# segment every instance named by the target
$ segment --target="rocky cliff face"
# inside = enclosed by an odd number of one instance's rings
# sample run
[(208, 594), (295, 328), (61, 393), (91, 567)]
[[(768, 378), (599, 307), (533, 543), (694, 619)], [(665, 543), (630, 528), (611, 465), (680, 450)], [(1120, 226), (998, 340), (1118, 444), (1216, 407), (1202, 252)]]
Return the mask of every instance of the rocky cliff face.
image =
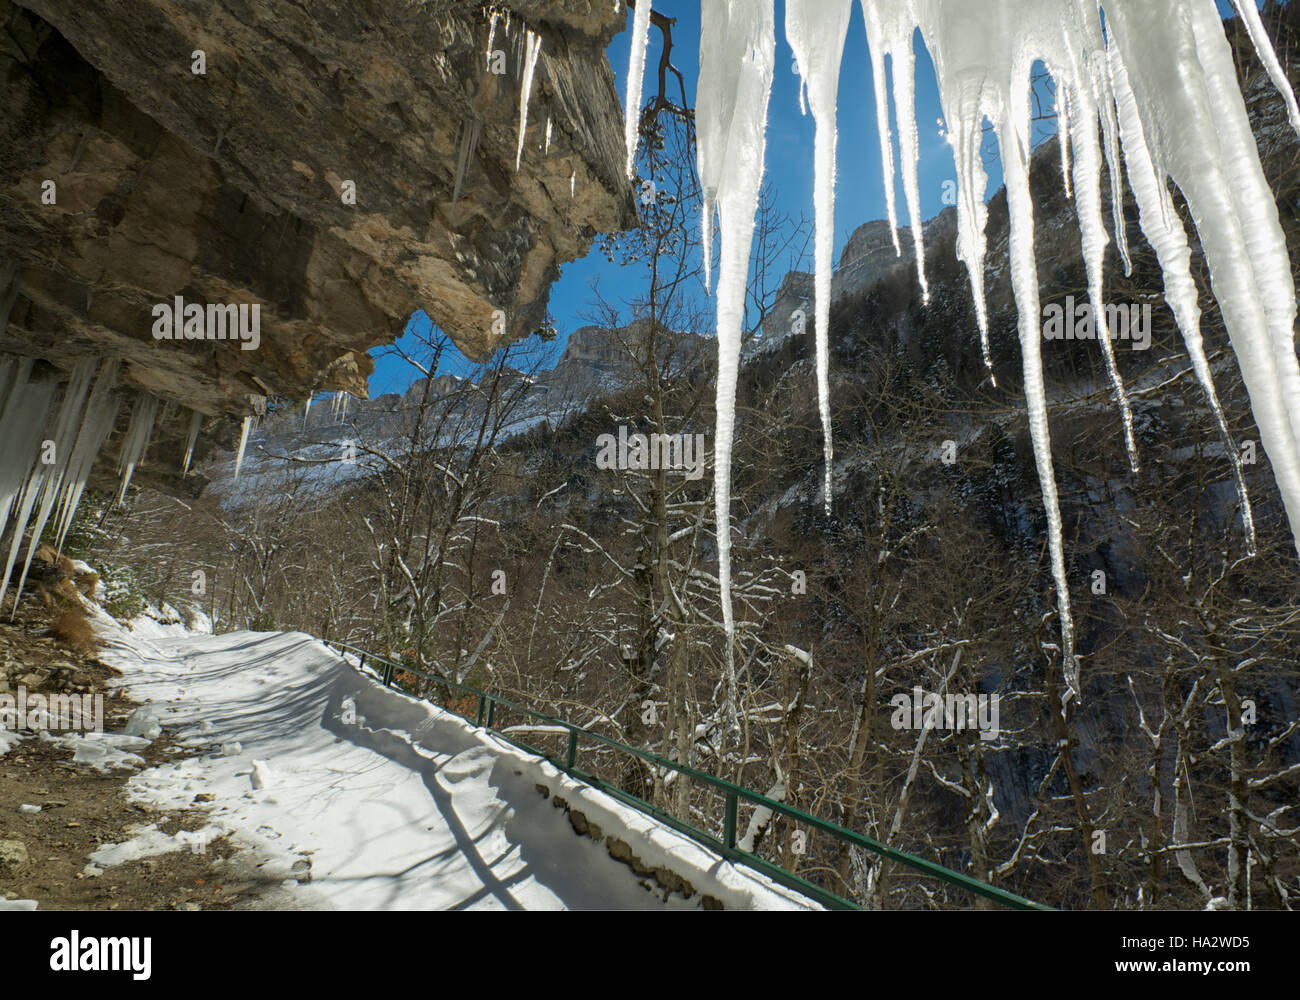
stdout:
[[(173, 403), (177, 428), (161, 427), (158, 440), (182, 439), (191, 409), (209, 418), (255, 412), (267, 396), (302, 398), (313, 390), (343, 389), (364, 396), (371, 365), (366, 349), (393, 339), (421, 307), (470, 355), (483, 356), (499, 341), (527, 335), (544, 321), (548, 292), (561, 264), (585, 253), (595, 234), (623, 229), (635, 219), (631, 192), (624, 180), (621, 111), (604, 48), (626, 15), (606, 0), (521, 0), (493, 11), (478, 2), (375, 0), (297, 4), (273, 0), (132, 0), (87, 4), (77, 0), (0, 0), (0, 59), (6, 112), (0, 128), (0, 351), (40, 357), (65, 371), (86, 355), (122, 359), (121, 384)], [(260, 340), (155, 340), (153, 308), (180, 298), (184, 303), (258, 306)], [(530, 50), (537, 52), (525, 132), (520, 146), (520, 100)], [(230, 421), (207, 421), (203, 436), (229, 442)]]

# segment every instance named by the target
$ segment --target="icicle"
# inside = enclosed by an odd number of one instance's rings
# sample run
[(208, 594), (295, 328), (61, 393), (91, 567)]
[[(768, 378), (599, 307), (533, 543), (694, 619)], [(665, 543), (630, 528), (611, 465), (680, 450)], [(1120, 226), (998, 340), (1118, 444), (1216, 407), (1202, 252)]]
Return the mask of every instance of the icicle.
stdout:
[(493, 10), (491, 13), (489, 35), (486, 52), (486, 71), (490, 73), (493, 59), (493, 48), (495, 37), (496, 26), (500, 15), (499, 11)]
[(1051, 451), (1046, 393), (1041, 353), (1042, 329), (1033, 235), (1033, 207), (1029, 184), (1029, 87), (1026, 67), (1024, 82), (1013, 80), (1016, 88), (997, 128), (1006, 184), (1011, 230), (1009, 242), (1012, 284), (1018, 310), (1024, 386), (1030, 433), (1047, 519), (1050, 564), (1057, 592), (1064, 675), (1069, 691), (1065, 701), (1081, 698), (1068, 587), (1064, 563), (1063, 532)]
[(1069, 95), (1069, 87), (1060, 79), (1053, 77), (1056, 97), (1058, 121), (1058, 141), (1064, 190), (1067, 200), (1073, 199), (1073, 191), (1071, 177), (1071, 109)]
[(56, 519), (56, 547), (60, 552), (78, 506), (87, 480), (99, 451), (115, 425), (122, 397), (116, 391), (119, 361), (107, 360), (100, 365), (100, 373), (90, 394), (65, 476)]
[(117, 468), (122, 475), (115, 502), (119, 504), (123, 501), (135, 468), (140, 464), (149, 445), (159, 405), (157, 398), (147, 393), (139, 392), (136, 396), (130, 421), (119, 452)]
[(40, 430), (28, 404), (30, 395), (29, 380), (34, 361), (30, 358), (15, 359), (11, 355), (4, 358), (3, 379), (0, 383), (4, 393), (0, 398), (0, 425), (6, 429), (0, 437), (0, 535), (7, 523), (11, 507), (25, 480), (36, 446), (36, 435)]
[(242, 425), (240, 441), (236, 455), (233, 479), (237, 482), (242, 464), (249, 435), (253, 419), (252, 415), (244, 418)]
[(1300, 135), (1300, 110), (1292, 87), (1280, 63), (1262, 22), (1258, 9), (1251, 0), (1233, 0), (1235, 8), (1245, 24), (1250, 38), (1257, 54), (1286, 105), (1290, 124), (1295, 131)]
[[(186, 446), (183, 462), (182, 477), (187, 476), (194, 449), (203, 421), (203, 414), (195, 409), (191, 414), (187, 431)], [(306, 406), (309, 410), (312, 401), (309, 395)]]
[(528, 118), (528, 108), (533, 82), (534, 74), (542, 42), (542, 37), (527, 29), (524, 44), (525, 60), (520, 99), (520, 113), (516, 171), (520, 169)]
[(452, 219), (454, 224), (456, 217), (455, 213), (465, 177), (469, 164), (473, 157), (480, 137), (481, 125), (478, 119), (474, 119), (462, 125), (462, 133), (455, 172), (452, 205)]
[[(874, 46), (897, 57), (919, 27), (936, 68), (940, 97), (958, 176), (958, 255), (968, 269), (986, 366), (990, 362), (984, 275), (987, 176), (981, 163), (982, 120), (993, 121), (1005, 172), (1011, 223), (1010, 252), (1030, 429), (1047, 518), (1051, 565), (1058, 599), (1068, 700), (1081, 697), (1047, 420), (1030, 188), (1030, 72), (1037, 59), (1048, 65), (1062, 97), (1062, 143), (1069, 143), (1076, 162), (1065, 174), (1079, 208), (1092, 305), (1101, 306), (1100, 145), (1109, 167), (1115, 240), (1127, 274), (1130, 270), (1119, 147), (1139, 204), (1139, 222), (1160, 259), (1168, 300), (1225, 438), (1241, 495), (1248, 545), (1253, 546), (1252, 519), (1240, 467), (1204, 356), (1186, 236), (1165, 183), (1171, 180), (1186, 200), (1208, 263), (1213, 287), (1300, 552), (1300, 370), (1294, 347), (1296, 304), (1291, 268), (1272, 193), (1265, 180), (1226, 38), (1213, 0), (1106, 0), (1104, 28), (1096, 0), (862, 0)], [(706, 0), (702, 3), (701, 70), (697, 113), (707, 276), (714, 209), (722, 232), (722, 267), (718, 288), (717, 504), (721, 595), (731, 657), (729, 483), (739, 331), (746, 263), (761, 167), (772, 54), (772, 0), (743, 4)], [(836, 38), (841, 10), (838, 0), (814, 6), (791, 1), (792, 45)], [(1235, 0), (1262, 60), (1281, 91), (1293, 126), (1300, 126), (1300, 113), (1251, 3)], [(1103, 350), (1125, 421), (1126, 445), (1137, 464), (1126, 400), (1107, 336)], [(841, 57), (832, 44), (820, 66), (799, 58), (806, 84)]]
[(53, 379), (31, 380), (33, 360), (24, 358), (20, 363), (4, 404), (0, 425), (5, 427), (4, 445), (0, 447), (0, 506), (13, 534), (3, 576), (0, 580), (0, 604), (8, 590), (8, 582), (21, 547), (30, 516), (50, 467), (40, 461), (39, 454), (45, 435), (47, 419), (58, 385)]
[(833, 259), (836, 128), (835, 117), (840, 64), (853, 0), (786, 0), (786, 34), (795, 53), (815, 121), (815, 324), (817, 389), (823, 435), (824, 471), (824, 509), (829, 516), (832, 504), (833, 442), (831, 428), (829, 374), (829, 316)]
[(898, 124), (900, 164), (913, 241), (913, 247), (923, 304), (929, 304), (929, 291), (925, 268), (925, 248), (918, 182), (919, 160), (918, 135), (915, 114), (915, 60), (913, 41), (917, 24), (914, 6), (909, 0), (890, 0), (883, 4), (878, 0), (861, 0), (875, 79), (877, 51), (881, 60), (880, 82), (876, 82), (878, 123), (884, 130), (880, 136), (883, 163), (888, 173), (886, 195), (889, 202), (891, 231), (896, 250), (900, 253), (894, 204), (892, 141), (889, 134), (887, 104), (883, 92), (883, 57), (890, 57), (895, 115)]
[[(884, 192), (890, 233), (897, 256), (901, 256), (902, 251), (898, 237), (892, 131), (890, 124), (888, 91), (886, 85), (885, 61), (887, 49), (880, 23), (880, 12), (875, 0), (863, 0), (862, 5), (872, 71), (873, 86), (884, 186)], [(894, 68), (894, 79), (898, 80), (899, 70), (896, 62)], [(901, 108), (899, 112), (901, 128)]]
[(639, 0), (634, 13), (625, 106), (626, 177), (630, 180), (634, 175), (634, 163), (638, 137), (642, 89), (652, 5), (652, 0)]
[(545, 130), (544, 151), (544, 156), (549, 155), (549, 147), (551, 142), (552, 130), (552, 119), (548, 113)]
[[(1102, 287), (1104, 252), (1109, 239), (1105, 229), (1100, 190), (1101, 170), (1101, 154), (1097, 107), (1094, 102), (1094, 87), (1089, 83), (1072, 83), (1057, 77), (1057, 98), (1071, 110), (1061, 130), (1062, 150), (1073, 147), (1073, 189), (1081, 237), (1081, 247), (1087, 274), (1089, 299), (1096, 333), (1122, 420), (1126, 450), (1131, 470), (1136, 474), (1140, 467), (1134, 435), (1131, 406), (1115, 359), (1107, 315), (1103, 307), (1103, 291)], [(1078, 64), (1075, 48), (1069, 45), (1070, 80), (1086, 80), (1088, 70)], [(1063, 163), (1068, 183), (1070, 176), (1067, 153)]]
[(1132, 264), (1127, 237), (1127, 223), (1123, 210), (1123, 192), (1124, 174), (1121, 167), (1115, 100), (1108, 77), (1098, 78), (1094, 69), (1094, 97), (1100, 104), (1102, 111), (1102, 130), (1110, 184), (1112, 217), (1116, 243), (1126, 277), (1132, 275)]
[(1237, 447), (1219, 400), (1203, 345), (1197, 289), (1191, 271), (1191, 253), (1185, 230), (1172, 206), (1161, 207), (1169, 198), (1167, 188), (1157, 177), (1127, 72), (1117, 50), (1111, 50), (1111, 73), (1129, 183), (1138, 204), (1140, 227), (1156, 253), (1163, 275), (1166, 301), (1171, 308), (1198, 381), (1211, 406), (1225, 450), (1233, 469), (1248, 551), (1255, 553), (1255, 537), (1252, 508)]
[(710, 211), (716, 191), (721, 235), (721, 262), (717, 290), (718, 385), (715, 438), (715, 508), (718, 548), (720, 597), (726, 637), (727, 709), (731, 726), (738, 729), (738, 691), (734, 660), (735, 624), (731, 600), (730, 521), (731, 450), (734, 436), (735, 402), (748, 267), (764, 160), (767, 109), (775, 61), (774, 15), (770, 3), (733, 5), (726, 0), (701, 0), (701, 54), (697, 104), (700, 125), (697, 146), (700, 178), (706, 194), (705, 209)]
[[(40, 479), (40, 506), (31, 525), (31, 535), (21, 573), (15, 589), (14, 615), (20, 600), (33, 557), (66, 474), (95, 367), (95, 359), (87, 358), (77, 363), (65, 389), (53, 430), (47, 439), (54, 444), (53, 463), (44, 465), (44, 455), (34, 471), (28, 494), (35, 498), (35, 482)], [(6, 580), (13, 568), (11, 564), (6, 569)]]

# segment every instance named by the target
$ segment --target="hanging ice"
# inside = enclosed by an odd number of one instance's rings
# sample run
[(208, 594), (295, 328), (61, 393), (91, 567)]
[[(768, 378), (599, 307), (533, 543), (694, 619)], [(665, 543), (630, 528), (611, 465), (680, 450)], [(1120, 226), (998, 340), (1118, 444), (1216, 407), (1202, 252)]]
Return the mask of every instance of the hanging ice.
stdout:
[(524, 40), (524, 65), (520, 101), (520, 113), (516, 169), (520, 167), (525, 139), (528, 116), (528, 110), (535, 70), (543, 38), (530, 30), (526, 30)]
[[(980, 156), (983, 120), (991, 120), (1000, 149), (1008, 195), (1011, 265), (1030, 430), (1048, 522), (1048, 540), (1060, 618), (1067, 699), (1080, 697), (1061, 526), (1050, 448), (1030, 189), (1030, 72), (1040, 59), (1056, 81), (1062, 117), (1062, 166), (1078, 206), (1091, 301), (1101, 303), (1099, 163), (1103, 152), (1110, 167), (1114, 236), (1127, 272), (1129, 263), (1121, 197), (1120, 152), (1140, 208), (1139, 224), (1158, 255), (1165, 277), (1165, 293), (1225, 437), (1227, 432), (1200, 343), (1199, 318), (1187, 260), (1187, 240), (1164, 185), (1171, 179), (1187, 200), (1210, 269), (1210, 277), (1300, 551), (1300, 371), (1294, 347), (1295, 296), (1286, 246), (1237, 84), (1233, 59), (1213, 0), (1106, 0), (1104, 25), (1097, 0), (861, 0), (872, 51), (879, 129), (892, 191), (892, 140), (881, 96), (884, 53), (891, 55), (906, 182), (914, 169), (911, 81), (900, 90), (900, 75), (911, 75), (911, 41), (918, 28), (936, 67), (942, 109), (958, 173), (958, 257), (967, 265), (986, 365), (989, 361), (984, 276), (987, 177)], [(736, 372), (747, 262), (765, 150), (764, 137), (773, 58), (773, 0), (702, 0), (698, 122), (706, 271), (710, 263), (714, 207), (718, 211), (723, 243), (716, 309), (719, 362), (715, 468), (720, 586), (728, 644), (728, 685), (734, 684), (731, 661), (729, 494)], [(788, 24), (818, 124), (817, 188), (819, 252), (827, 172), (822, 157), (826, 89), (833, 103), (845, 3), (787, 0)], [(1292, 124), (1300, 130), (1300, 111), (1250, 0), (1235, 0), (1263, 63), (1282, 92)], [(1103, 352), (1121, 410), (1131, 462), (1137, 461), (1123, 386), (1104, 337)], [(923, 261), (916, 209), (908, 192), (919, 267)], [(1249, 540), (1249, 500), (1234, 460)]]
[[(42, 453), (29, 479), (19, 520), (16, 522), (13, 543), (3, 579), (8, 580), (28, 518), (38, 494), (40, 506), (30, 526), (30, 538), (24, 563), (15, 590), (15, 615), (31, 563), (66, 473), (95, 367), (95, 359), (87, 358), (77, 363), (65, 389), (52, 432), (42, 444)], [(0, 587), (0, 603), (3, 603), (3, 587)]]
[(135, 469), (142, 461), (149, 444), (158, 410), (159, 400), (148, 393), (138, 392), (136, 397), (127, 431), (123, 440), (118, 458), (118, 469), (122, 475), (116, 499), (117, 504), (122, 502)]
[[(185, 452), (183, 461), (182, 476), (187, 475), (203, 419), (203, 414), (196, 410), (191, 412), (191, 416), (187, 431)], [(305, 409), (310, 410), (311, 400), (309, 395)]]
[(923, 302), (928, 304), (929, 294), (924, 265), (924, 243), (918, 181), (919, 152), (915, 115), (914, 74), (915, 58), (913, 48), (916, 19), (912, 0), (900, 0), (886, 6), (863, 1), (862, 6), (871, 62), (889, 222), (896, 253), (901, 254), (897, 232), (894, 180), (893, 145), (889, 124), (888, 95), (885, 89), (884, 58), (890, 57), (895, 111), (898, 123), (901, 167)]
[(56, 548), (61, 549), (98, 453), (115, 425), (121, 402), (121, 395), (116, 391), (119, 362), (113, 360), (103, 362), (87, 402), (84, 415), (69, 462), (56, 519)]
[(733, 3), (728, 0), (701, 0), (701, 50), (697, 105), (699, 170), (703, 192), (703, 213), (709, 225), (716, 206), (721, 236), (721, 258), (716, 296), (717, 306), (718, 376), (715, 440), (715, 499), (720, 593), (726, 638), (727, 701), (731, 724), (738, 727), (738, 695), (734, 665), (734, 618), (731, 602), (730, 473), (737, 381), (749, 257), (765, 152), (766, 114), (775, 61), (774, 15), (770, 3)]
[(831, 512), (833, 452), (829, 391), (829, 314), (833, 260), (836, 129), (835, 117), (840, 64), (853, 0), (786, 0), (786, 33), (798, 64), (804, 89), (815, 121), (815, 322), (816, 372), (824, 454), (824, 506), (827, 513)]
[(0, 603), (7, 590), (9, 577), (20, 549), (29, 517), (48, 468), (41, 458), (48, 414), (57, 390), (57, 381), (47, 376), (33, 379), (34, 359), (23, 358), (15, 361), (7, 360), (3, 375), (4, 396), (0, 403), (0, 426), (6, 430), (0, 437), (0, 534), (6, 524), (12, 535), (4, 576), (0, 581)]
[(639, 0), (634, 13), (631, 41), (630, 64), (626, 88), (625, 117), (626, 175), (630, 180), (634, 174), (634, 160), (636, 151), (645, 61), (652, 4), (650, 0)]
[(233, 477), (234, 481), (238, 479), (244, 456), (249, 435), (253, 420), (253, 416), (246, 416), (242, 423), (240, 440), (236, 455)]

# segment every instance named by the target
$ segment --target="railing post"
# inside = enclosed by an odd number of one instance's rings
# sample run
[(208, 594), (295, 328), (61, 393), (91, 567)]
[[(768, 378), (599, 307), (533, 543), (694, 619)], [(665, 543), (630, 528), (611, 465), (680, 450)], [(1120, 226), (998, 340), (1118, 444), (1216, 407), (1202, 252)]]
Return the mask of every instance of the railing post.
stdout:
[(383, 682), (386, 687), (391, 687), (391, 683), (393, 674), (393, 664), (386, 661), (383, 674)]
[(728, 851), (733, 850), (736, 845), (736, 834), (738, 803), (736, 791), (728, 789), (726, 793), (724, 820), (724, 843)]
[(484, 722), (485, 704), (485, 697), (480, 693), (478, 700), (478, 704), (476, 722), (476, 726), (482, 727)]
[(491, 729), (493, 726), (495, 713), (496, 701), (489, 696), (488, 699), (488, 706), (486, 724), (487, 728)]
[(576, 729), (569, 729), (569, 737), (567, 757), (567, 769), (572, 770), (576, 764), (578, 734)]

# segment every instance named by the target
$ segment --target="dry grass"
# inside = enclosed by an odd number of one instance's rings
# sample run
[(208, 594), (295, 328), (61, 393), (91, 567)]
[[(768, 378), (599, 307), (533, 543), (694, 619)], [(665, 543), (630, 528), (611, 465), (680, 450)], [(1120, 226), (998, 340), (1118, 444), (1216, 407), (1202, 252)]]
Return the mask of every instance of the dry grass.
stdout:
[(59, 613), (49, 626), (49, 634), (68, 647), (85, 656), (90, 656), (98, 651), (99, 642), (92, 626), (81, 608), (69, 608)]

